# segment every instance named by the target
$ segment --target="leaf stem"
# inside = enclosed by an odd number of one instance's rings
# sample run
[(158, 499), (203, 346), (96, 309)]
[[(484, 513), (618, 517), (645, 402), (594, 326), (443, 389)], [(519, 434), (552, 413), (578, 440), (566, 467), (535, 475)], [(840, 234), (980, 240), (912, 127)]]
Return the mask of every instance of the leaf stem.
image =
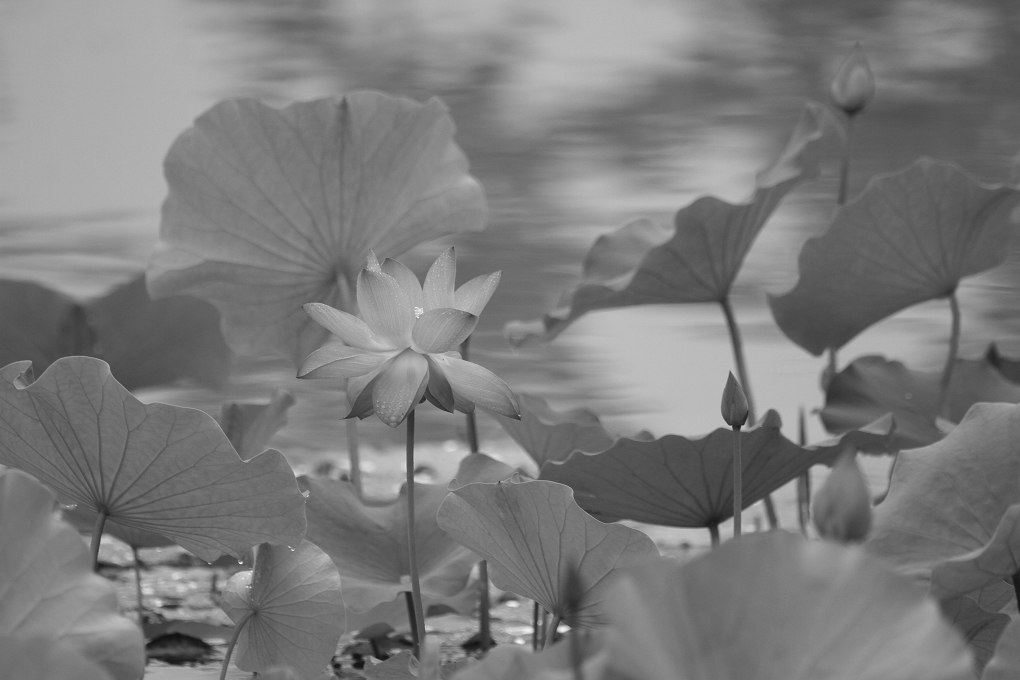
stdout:
[(487, 560), (481, 560), (479, 564), (479, 579), (480, 583), (479, 610), (479, 643), (481, 651), (486, 651), (494, 645), (491, 635), (491, 625), (489, 581), (488, 577)]
[[(807, 526), (809, 521), (811, 494), (811, 487), (810, 470), (806, 470), (798, 479), (797, 486), (797, 500), (798, 520), (801, 531), (804, 536), (807, 536)], [(798, 444), (803, 448), (806, 444), (806, 421), (804, 409), (802, 405), (799, 409), (798, 426)]]
[(720, 543), (720, 536), (719, 531), (718, 522), (713, 521), (708, 524), (708, 529), (710, 534), (711, 542), (712, 547), (717, 547)]
[(938, 412), (942, 417), (947, 417), (945, 411), (948, 395), (948, 391), (958, 354), (961, 328), (961, 322), (959, 305), (955, 289), (948, 294), (952, 320), (951, 325), (951, 332), (947, 357), (940, 381), (940, 391)]
[(533, 601), (532, 625), (533, 629), (532, 638), (532, 643), (533, 651), (538, 651), (539, 629), (539, 610), (540, 606), (537, 601)]
[(101, 540), (105, 525), (106, 520), (108, 516), (105, 510), (100, 510), (97, 516), (91, 539), (91, 554), (93, 571), (98, 571), (98, 557)]
[(1013, 582), (1015, 596), (1017, 600), (1018, 606), (1020, 606), (1020, 571), (1012, 576), (1012, 584)]
[(350, 479), (358, 498), (363, 500), (363, 484), (361, 467), (360, 462), (360, 452), (357, 419), (352, 418), (345, 421), (349, 463), (350, 471)]
[[(474, 412), (466, 414), (467, 436), (469, 446), (471, 454), (480, 452), (477, 430), (476, 416)], [(463, 361), (469, 361), (469, 356), (470, 336), (463, 341), (460, 350)]]
[(740, 432), (740, 426), (733, 426), (733, 523), (734, 538), (741, 536), (742, 494), (742, 462)]
[(417, 659), (421, 645), (421, 641), (418, 635), (417, 622), (417, 617), (413, 601), (413, 596), (411, 591), (404, 591), (406, 605), (410, 631), (412, 636), (412, 644), (413, 642), (412, 652)]
[(254, 611), (248, 610), (236, 624), (232, 635), (227, 647), (219, 678), (219, 680), (225, 680), (227, 671), (232, 654), (240, 634), (244, 626), (253, 615)]
[(543, 644), (543, 650), (555, 642), (558, 627), (563, 618), (558, 615), (554, 615), (550, 625), (545, 631), (545, 638)]
[(414, 658), (420, 658), (420, 649), (425, 640), (424, 615), (417, 559), (415, 530), (414, 475), (414, 445), (415, 411), (411, 410), (408, 414), (406, 420), (406, 476), (408, 524), (407, 529), (408, 551), (412, 598), (414, 607), (415, 620), (414, 624), (417, 632), (418, 644), (414, 650)]
[(138, 607), (138, 620), (140, 627), (144, 627), (144, 616), (143, 595), (141, 583), (141, 572), (140, 568), (141, 562), (139, 556), (137, 547), (131, 545), (134, 561), (133, 563), (135, 575), (136, 592)]

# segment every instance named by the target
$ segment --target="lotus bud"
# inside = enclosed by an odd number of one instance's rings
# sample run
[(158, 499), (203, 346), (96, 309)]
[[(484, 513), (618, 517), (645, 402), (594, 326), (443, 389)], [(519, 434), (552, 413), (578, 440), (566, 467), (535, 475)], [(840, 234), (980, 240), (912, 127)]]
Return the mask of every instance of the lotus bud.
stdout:
[(830, 91), (833, 102), (849, 116), (853, 116), (863, 110), (873, 97), (875, 89), (874, 77), (865, 54), (858, 43), (841, 64), (832, 81)]
[(746, 396), (741, 386), (730, 371), (722, 396), (721, 411), (723, 420), (732, 428), (740, 428), (746, 423), (749, 413), (749, 408)]
[(871, 499), (866, 483), (856, 460), (856, 450), (848, 449), (841, 454), (831, 474), (816, 495), (811, 508), (813, 522), (820, 536), (826, 539), (841, 543), (863, 542), (871, 528), (872, 516)]

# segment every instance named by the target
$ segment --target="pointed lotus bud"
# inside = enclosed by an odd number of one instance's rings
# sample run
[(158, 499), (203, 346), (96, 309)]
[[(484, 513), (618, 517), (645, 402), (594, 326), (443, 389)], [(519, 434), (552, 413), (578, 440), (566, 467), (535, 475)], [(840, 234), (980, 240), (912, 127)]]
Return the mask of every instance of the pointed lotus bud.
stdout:
[(721, 407), (722, 418), (730, 427), (737, 428), (742, 427), (748, 419), (749, 409), (747, 398), (741, 386), (730, 371), (723, 393)]
[(832, 81), (830, 91), (833, 102), (849, 116), (853, 116), (863, 110), (873, 97), (875, 89), (875, 81), (866, 56), (858, 43), (841, 64)]
[(862, 542), (870, 531), (872, 519), (871, 499), (866, 483), (856, 461), (856, 451), (849, 449), (841, 454), (832, 472), (815, 497), (811, 509), (813, 522), (820, 536), (826, 539), (841, 543)]

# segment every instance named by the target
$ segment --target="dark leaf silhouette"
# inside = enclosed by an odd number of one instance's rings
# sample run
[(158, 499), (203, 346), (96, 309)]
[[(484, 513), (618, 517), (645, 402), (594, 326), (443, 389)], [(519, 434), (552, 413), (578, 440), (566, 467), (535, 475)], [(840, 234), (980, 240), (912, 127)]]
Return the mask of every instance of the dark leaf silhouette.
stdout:
[(287, 422), (287, 412), (295, 402), (293, 395), (286, 390), (276, 389), (272, 394), (268, 403), (253, 403), (231, 402), (222, 404), (219, 421), (221, 426), (234, 448), (243, 460), (248, 460), (264, 451), (270, 440)]
[(176, 296), (157, 301), (151, 300), (146, 292), (143, 274), (103, 296), (82, 302), (33, 282), (0, 280), (0, 317), (5, 321), (0, 327), (0, 365), (29, 359), (39, 373), (60, 357), (82, 355), (101, 358), (109, 363), (119, 382), (130, 390), (173, 382), (181, 378), (188, 378), (204, 386), (218, 388), (224, 385), (229, 375), (231, 356), (219, 330), (219, 315), (211, 305), (195, 298)]
[[(893, 413), (897, 424), (895, 438), (898, 448), (910, 448), (927, 445), (942, 438), (946, 432), (938, 422), (941, 373), (916, 371), (906, 368), (901, 362), (888, 360), (880, 356), (866, 356), (857, 359), (833, 377), (826, 390), (826, 403), (819, 416), (828, 431), (839, 433), (860, 426), (888, 413)], [(1020, 402), (1020, 385), (1006, 380), (996, 368), (984, 360), (957, 360), (946, 395), (946, 412), (951, 422), (958, 422), (972, 405), (979, 402)]]
[(994, 654), (986, 666), (980, 680), (1015, 680), (1020, 674), (1020, 619), (1014, 619), (1005, 629), (999, 638)]
[(768, 299), (776, 321), (789, 338), (814, 355), (840, 347), (874, 323), (911, 305), (951, 294), (962, 278), (993, 268), (1004, 262), (1013, 230), (1010, 214), (1020, 200), (1020, 190), (1007, 186), (982, 186), (956, 165), (923, 158), (902, 171), (873, 178), (858, 197), (837, 210), (826, 233), (808, 240), (799, 255), (800, 280), (789, 293)]
[(787, 146), (775, 163), (758, 174), (754, 193), (747, 203), (733, 204), (711, 196), (702, 197), (675, 213), (673, 230), (661, 227), (646, 219), (635, 220), (598, 239), (586, 258), (581, 282), (565, 296), (560, 308), (545, 316), (540, 323), (514, 322), (505, 331), (512, 342), (522, 342), (535, 332), (549, 340), (583, 314), (594, 310), (644, 304), (718, 302), (726, 298), (743, 262), (755, 239), (780, 202), (793, 188), (817, 175), (819, 161), (825, 146), (833, 141), (837, 127), (828, 111), (817, 103), (809, 102)]
[[(732, 470), (733, 431), (729, 428), (720, 428), (703, 437), (690, 438), (670, 434), (649, 442), (620, 437), (609, 449), (597, 454), (575, 453), (563, 462), (546, 464), (542, 469), (541, 478), (571, 486), (579, 506), (603, 521), (626, 519), (660, 525), (683, 527), (706, 527), (720, 523), (733, 515)], [(769, 411), (756, 426), (740, 432), (743, 464), (743, 498), (745, 506), (749, 506), (817, 464), (832, 465), (844, 446), (854, 446), (862, 450), (887, 451), (893, 426), (890, 419), (879, 421), (869, 428), (849, 433), (842, 439), (809, 447), (800, 447), (781, 435), (781, 419), (775, 411)]]
[(986, 611), (972, 598), (965, 596), (959, 596), (940, 602), (943, 615), (962, 635), (970, 648), (979, 672), (993, 655), (997, 641), (1010, 621), (1010, 617), (1004, 613)]
[(104, 513), (122, 525), (162, 534), (209, 562), (226, 552), (240, 558), (249, 547), (265, 541), (296, 545), (305, 531), (304, 503), (289, 465), (280, 452), (270, 450), (246, 463), (240, 459), (215, 421), (202, 411), (157, 403), (143, 405), (113, 378), (105, 361), (87, 357), (69, 357), (57, 360), (33, 384), (21, 389), (10, 383), (0, 383), (0, 463), (28, 471), (56, 491), (61, 502)]

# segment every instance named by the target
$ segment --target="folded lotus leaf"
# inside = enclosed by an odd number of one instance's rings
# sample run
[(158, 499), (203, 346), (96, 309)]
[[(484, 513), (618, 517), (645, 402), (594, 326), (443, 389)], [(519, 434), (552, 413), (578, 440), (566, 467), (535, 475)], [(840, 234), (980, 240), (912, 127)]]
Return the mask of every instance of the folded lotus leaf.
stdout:
[[(62, 521), (55, 510), (56, 498), (52, 492), (29, 475), (16, 469), (0, 473), (0, 637), (0, 641), (11, 639), (26, 641), (40, 638), (80, 654), (117, 680), (136, 680), (143, 674), (145, 662), (143, 638), (136, 624), (120, 615), (114, 586), (107, 580), (93, 573), (91, 555), (76, 530)], [(0, 659), (5, 663), (0, 675), (13, 678), (33, 677), (16, 673), (8, 676), (12, 656), (2, 652)], [(51, 656), (59, 668), (61, 655), (54, 651)], [(89, 677), (84, 667), (81, 676)]]
[(1000, 637), (996, 646), (994, 654), (985, 667), (980, 680), (1014, 680), (1020, 676), (1020, 619), (1013, 619), (1006, 627)]
[(272, 394), (268, 403), (253, 403), (231, 402), (222, 404), (219, 422), (224, 432), (241, 458), (246, 461), (263, 452), (271, 439), (287, 422), (287, 412), (295, 402), (293, 395), (286, 390), (276, 389)]
[(895, 439), (897, 448), (912, 448), (929, 444), (942, 438), (945, 434), (937, 419), (944, 415), (952, 422), (958, 422), (976, 402), (1020, 403), (1020, 385), (1007, 380), (987, 359), (973, 360), (960, 359), (956, 361), (946, 395), (944, 413), (939, 410), (941, 372), (926, 372), (909, 369), (900, 362), (873, 355), (856, 359), (833, 377), (826, 389), (826, 404), (819, 414), (825, 428), (834, 433), (844, 432), (870, 422), (884, 414), (893, 413), (897, 424)]
[(815, 356), (829, 348), (838, 349), (871, 325), (911, 305), (952, 294), (962, 278), (996, 267), (1005, 260), (1014, 227), (1009, 216), (1020, 201), (1020, 190), (1007, 186), (984, 186), (954, 164), (922, 158), (904, 170), (873, 178), (857, 198), (837, 209), (826, 232), (805, 242), (799, 257), (800, 278), (791, 292), (768, 298), (777, 324), (789, 338)]
[(726, 298), (743, 262), (755, 239), (782, 199), (796, 186), (816, 176), (824, 148), (836, 139), (838, 126), (825, 107), (809, 101), (784, 151), (772, 165), (758, 174), (754, 194), (747, 203), (733, 204), (711, 196), (702, 197), (675, 213), (673, 230), (658, 227), (648, 220), (635, 220), (598, 239), (586, 258), (581, 282), (565, 296), (561, 308), (546, 315), (539, 324), (514, 322), (505, 331), (512, 342), (521, 343), (534, 331), (550, 340), (581, 315), (594, 310), (644, 304), (720, 302)]
[(602, 451), (610, 446), (615, 438), (606, 431), (596, 414), (589, 410), (581, 408), (560, 412), (551, 409), (546, 401), (540, 397), (519, 393), (518, 398), (521, 409), (521, 420), (499, 417), (498, 421), (509, 434), (541, 468), (546, 462), (563, 460), (575, 451), (594, 453)]
[(234, 661), (239, 669), (261, 673), (274, 666), (289, 666), (306, 678), (318, 677), (329, 664), (345, 627), (345, 612), (340, 577), (332, 561), (321, 549), (303, 540), (295, 549), (267, 544), (258, 545), (253, 569), (232, 575), (224, 590), (222, 608), (237, 626), (244, 620), (237, 639)]
[(202, 411), (163, 404), (142, 404), (114, 379), (106, 362), (88, 357), (68, 357), (57, 360), (33, 384), (21, 389), (10, 383), (0, 381), (0, 463), (28, 471), (56, 491), (61, 502), (101, 512), (123, 525), (164, 535), (210, 563), (225, 552), (239, 557), (252, 546), (265, 541), (296, 545), (305, 531), (304, 502), (289, 464), (279, 452), (271, 450), (246, 462), (240, 459), (215, 421)]
[(625, 675), (646, 680), (714, 680), (718, 678), (753, 678), (757, 680), (919, 680), (972, 680), (972, 659), (960, 635), (942, 617), (936, 605), (912, 581), (897, 574), (861, 548), (810, 540), (780, 530), (743, 536), (684, 564), (666, 561), (640, 568), (620, 580), (609, 602), (615, 637), (610, 650), (611, 664)]
[[(298, 478), (301, 489), (308, 493), (307, 504), (308, 531), (306, 538), (327, 553), (336, 565), (344, 584), (346, 606), (356, 612), (364, 612), (381, 603), (392, 601), (401, 593), (410, 591), (410, 566), (407, 547), (407, 492), (404, 486), (396, 499), (381, 502), (361, 500), (351, 483), (304, 476)], [(462, 591), (478, 557), (460, 545), (437, 525), (436, 514), (441, 502), (448, 492), (445, 486), (415, 483), (414, 487), (416, 547), (422, 592), (430, 597), (446, 598)]]
[(449, 485), (450, 490), (472, 483), (493, 483), (507, 479), (517, 472), (517, 470), (485, 454), (476, 452), (467, 455), (460, 461), (456, 475)]
[(940, 607), (944, 616), (957, 630), (963, 637), (975, 659), (976, 667), (979, 673), (993, 655), (997, 642), (1011, 619), (1008, 615), (998, 612), (986, 611), (972, 597), (958, 596), (941, 602)]
[(20, 680), (114, 680), (112, 676), (103, 668), (90, 660), (74, 648), (44, 637), (26, 638), (0, 637), (0, 659), (3, 659), (3, 677)]
[(1010, 579), (1020, 571), (1020, 503), (1008, 508), (1002, 516), (992, 537), (981, 547), (956, 557), (947, 559), (934, 566), (931, 575), (931, 594), (942, 599), (971, 592), (1005, 579)]
[(160, 238), (149, 265), (148, 286), (155, 298), (187, 292), (213, 303), (223, 316), (224, 332), (231, 347), (246, 355), (272, 349), (298, 362), (323, 343), (329, 333), (303, 311), (302, 304), (316, 301), (353, 312), (356, 279), (371, 249), (381, 258), (395, 257), (415, 245), (447, 234), (483, 229), (486, 211), (482, 188), (467, 172), (467, 160), (452, 140), (455, 128), (445, 106), (435, 98), (424, 104), (376, 92), (351, 92), (339, 99), (321, 99), (276, 109), (250, 99), (225, 100), (212, 107), (174, 142), (164, 164), (170, 192), (163, 207)]
[(6, 321), (0, 331), (0, 364), (28, 359), (40, 373), (59, 357), (79, 355), (94, 356), (106, 360), (120, 383), (130, 390), (171, 383), (181, 378), (188, 378), (204, 386), (218, 388), (225, 384), (231, 367), (231, 356), (220, 332), (218, 311), (207, 302), (186, 296), (176, 296), (157, 301), (150, 300), (142, 274), (102, 296), (82, 303), (34, 282), (0, 280), (0, 317)]
[[(659, 557), (655, 544), (644, 533), (618, 524), (604, 524), (585, 513), (574, 501), (569, 487), (546, 481), (516, 481), (512, 478), (507, 482), (470, 484), (456, 489), (443, 501), (438, 513), (439, 526), (448, 532), (460, 543), (488, 560), (491, 581), (498, 587), (535, 600), (557, 617), (571, 624), (590, 627), (605, 623), (604, 597), (621, 569)], [(576, 597), (569, 594), (568, 582), (576, 577)]]
[[(621, 437), (608, 450), (595, 454), (575, 453), (564, 461), (547, 463), (542, 469), (540, 477), (573, 487), (575, 500), (587, 512), (605, 521), (624, 519), (660, 525), (682, 527), (711, 527), (733, 516), (732, 485), (733, 431), (729, 428), (720, 428), (705, 436), (696, 438), (669, 435), (650, 441)], [(782, 436), (780, 416), (771, 410), (756, 426), (740, 432), (742, 460), (743, 500), (746, 508), (817, 464), (832, 465), (844, 446), (885, 450), (890, 443), (892, 424), (889, 419), (876, 423), (874, 427), (849, 433), (843, 438), (808, 447), (799, 446)]]
[(990, 543), (1008, 511), (1020, 501), (1020, 458), (1016, 454), (1016, 442), (1020, 440), (1020, 406), (982, 403), (973, 406), (959, 424), (940, 441), (925, 447), (900, 452), (892, 469), (888, 492), (884, 500), (875, 507), (871, 535), (865, 546), (907, 573), (925, 576), (939, 563), (982, 550)]

